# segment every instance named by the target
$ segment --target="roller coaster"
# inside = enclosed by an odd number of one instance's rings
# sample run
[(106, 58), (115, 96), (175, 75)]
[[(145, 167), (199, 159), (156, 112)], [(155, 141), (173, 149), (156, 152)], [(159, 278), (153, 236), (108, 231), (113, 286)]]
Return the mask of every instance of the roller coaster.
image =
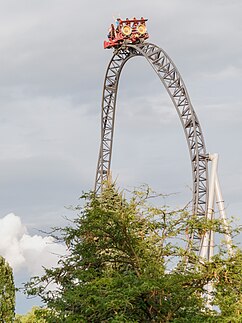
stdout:
[[(100, 194), (103, 188), (103, 184), (109, 177), (111, 170), (111, 164), (116, 106), (119, 81), (122, 70), (125, 64), (132, 58), (141, 56), (146, 59), (164, 86), (170, 97), (176, 110), (183, 128), (190, 156), (193, 182), (192, 213), (199, 218), (207, 218), (212, 219), (214, 216), (214, 202), (216, 198), (220, 215), (226, 228), (228, 227), (226, 219), (225, 209), (217, 174), (217, 170), (218, 154), (207, 154), (201, 126), (190, 99), (184, 82), (177, 68), (174, 63), (165, 51), (158, 46), (146, 41), (149, 37), (146, 26), (147, 19), (141, 17), (140, 19), (132, 18), (123, 20), (119, 17), (116, 21), (116, 28), (113, 23), (109, 29), (108, 40), (104, 41), (104, 48), (115, 50), (107, 68), (104, 82), (102, 102), (101, 129), (101, 142), (98, 160), (95, 183), (95, 193)], [(202, 235), (198, 230), (193, 230), (189, 232), (189, 244), (192, 250), (200, 256), (209, 259), (213, 256), (214, 241), (213, 232), (209, 231)], [(225, 230), (226, 232), (225, 236), (229, 252), (232, 253), (232, 244), (229, 232)], [(208, 164), (211, 160), (212, 163), (211, 170), (209, 173)]]

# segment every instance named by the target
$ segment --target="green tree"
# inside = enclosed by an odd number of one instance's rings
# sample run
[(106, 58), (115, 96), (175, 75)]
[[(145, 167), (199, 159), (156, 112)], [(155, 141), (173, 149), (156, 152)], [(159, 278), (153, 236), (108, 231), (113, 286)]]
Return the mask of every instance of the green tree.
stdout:
[(47, 310), (39, 308), (40, 307), (33, 307), (31, 310), (31, 311), (24, 315), (17, 314), (15, 319), (15, 323), (45, 323), (46, 321), (43, 317), (44, 313), (48, 312), (47, 311)]
[(215, 322), (238, 323), (242, 322), (242, 252), (238, 249), (233, 257), (225, 260), (219, 256), (215, 256), (211, 264), (207, 264), (210, 274), (213, 278), (212, 280), (214, 285), (215, 293), (214, 291), (215, 296), (213, 301), (214, 305), (218, 306), (221, 311)]
[(0, 321), (4, 323), (9, 323), (13, 321), (15, 309), (15, 288), (13, 278), (12, 269), (2, 256), (0, 256)]
[[(149, 189), (134, 192), (130, 200), (125, 199), (124, 195), (118, 192), (113, 185), (108, 184), (102, 195), (98, 197), (93, 194), (85, 194), (86, 203), (79, 213), (73, 224), (62, 229), (56, 229), (61, 235), (56, 239), (64, 241), (69, 251), (67, 256), (60, 258), (58, 267), (45, 270), (45, 274), (41, 277), (34, 277), (26, 286), (29, 295), (39, 295), (50, 310), (45, 315), (47, 322), (189, 322), (239, 322), (241, 301), (240, 295), (242, 277), (239, 268), (241, 256), (237, 255), (229, 259), (223, 256), (222, 252), (209, 263), (199, 260), (196, 255), (186, 248), (185, 237), (189, 226), (203, 231), (211, 227), (218, 232), (224, 230), (218, 220), (208, 222), (191, 217), (186, 210), (170, 211), (164, 207), (155, 207), (149, 204), (151, 193)], [(216, 287), (214, 294), (214, 305), (220, 306), (221, 312), (212, 311), (207, 307), (204, 295), (206, 286), (210, 280)], [(48, 289), (49, 284), (55, 283), (56, 289)], [(233, 299), (235, 304), (233, 309), (228, 309)], [(226, 272), (231, 278), (230, 285), (226, 278)], [(228, 296), (227, 305), (222, 301)], [(188, 260), (191, 265), (187, 266), (184, 259)]]

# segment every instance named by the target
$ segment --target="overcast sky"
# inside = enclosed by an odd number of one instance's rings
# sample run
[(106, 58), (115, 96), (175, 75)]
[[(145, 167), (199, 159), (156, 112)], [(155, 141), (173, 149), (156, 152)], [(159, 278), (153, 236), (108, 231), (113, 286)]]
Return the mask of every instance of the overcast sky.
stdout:
[[(103, 41), (113, 17), (120, 16), (124, 18), (146, 16), (149, 20), (147, 25), (151, 41), (165, 50), (175, 63), (183, 78), (202, 127), (208, 152), (220, 154), (219, 174), (228, 214), (240, 218), (242, 206), (242, 89), (242, 0), (166, 0), (154, 1), (66, 0), (0, 0), (0, 112), (0, 198), (1, 204), (0, 221), (1, 226), (0, 253), (6, 257), (14, 268), (17, 285), (29, 276), (40, 272), (42, 259), (46, 257), (46, 264), (53, 264), (53, 252), (64, 252), (63, 248), (56, 246), (37, 230), (66, 223), (62, 216), (73, 218), (76, 214), (66, 211), (65, 206), (76, 205), (82, 192), (93, 188), (100, 142), (100, 109), (103, 81), (106, 68), (112, 54), (112, 50), (103, 50)], [(118, 186), (129, 188), (146, 182), (156, 190), (165, 194), (175, 193), (167, 203), (174, 206), (186, 204), (191, 198), (191, 167), (185, 137), (179, 119), (169, 98), (158, 78), (144, 59), (136, 58), (127, 63), (122, 73), (118, 98), (112, 167), (114, 178), (118, 177)], [(34, 304), (18, 296), (17, 311), (24, 312)]]

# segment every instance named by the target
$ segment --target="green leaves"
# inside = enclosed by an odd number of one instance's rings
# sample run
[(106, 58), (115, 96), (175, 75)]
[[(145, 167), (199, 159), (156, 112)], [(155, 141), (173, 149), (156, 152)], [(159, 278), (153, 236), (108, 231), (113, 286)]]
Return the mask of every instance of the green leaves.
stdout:
[[(190, 217), (186, 210), (169, 211), (166, 207), (156, 207), (148, 203), (153, 192), (147, 188), (142, 191), (135, 191), (129, 201), (110, 183), (108, 183), (101, 196), (96, 196), (92, 193), (84, 195), (86, 203), (75, 220), (73, 225), (57, 230), (60, 236), (60, 240), (65, 242), (69, 252), (67, 256), (60, 259), (58, 268), (45, 269), (45, 274), (41, 277), (33, 278), (26, 286), (26, 290), (29, 295), (39, 295), (49, 309), (45, 314), (46, 322), (191, 322), (216, 322), (220, 319), (237, 320), (241, 314), (241, 255), (239, 251), (233, 259), (227, 259), (222, 252), (212, 259), (212, 263), (200, 262), (195, 254), (190, 252), (185, 240), (190, 228), (195, 228), (203, 232), (211, 228), (218, 233), (222, 230), (219, 221), (199, 221), (194, 217)], [(208, 310), (204, 297), (205, 286), (210, 280), (214, 285), (214, 305), (219, 306), (220, 312)], [(184, 255), (194, 266), (186, 266), (184, 262)], [(49, 284), (54, 284), (55, 288), (48, 289)]]
[(4, 323), (8, 323), (13, 321), (14, 316), (15, 308), (15, 290), (13, 278), (12, 270), (8, 263), (6, 262), (4, 258), (0, 256), (0, 321)]
[(21, 315), (17, 314), (14, 322), (17, 323), (46, 323), (46, 321), (44, 318), (44, 317), (48, 311), (49, 310), (38, 308), (40, 307), (33, 307), (32, 310), (25, 315)]

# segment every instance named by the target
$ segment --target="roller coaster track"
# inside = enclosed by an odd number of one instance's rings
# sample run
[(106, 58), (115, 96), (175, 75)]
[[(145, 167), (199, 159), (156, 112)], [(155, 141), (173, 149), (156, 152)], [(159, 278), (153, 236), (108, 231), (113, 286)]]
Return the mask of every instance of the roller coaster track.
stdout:
[[(208, 162), (202, 130), (195, 112), (192, 106), (187, 90), (179, 72), (170, 58), (162, 49), (155, 45), (150, 43), (143, 43), (138, 45), (128, 44), (115, 50), (107, 69), (104, 83), (102, 103), (101, 132), (101, 142), (97, 168), (95, 184), (95, 191), (98, 195), (102, 190), (103, 184), (108, 178), (110, 171), (112, 152), (115, 114), (118, 86), (121, 72), (126, 62), (130, 59), (137, 56), (142, 56), (146, 58), (158, 76), (165, 87), (175, 107), (184, 130), (191, 159), (193, 184), (193, 214), (199, 217), (205, 217), (207, 209), (208, 183)], [(190, 231), (190, 241), (192, 250), (199, 253), (202, 239), (198, 231)]]

